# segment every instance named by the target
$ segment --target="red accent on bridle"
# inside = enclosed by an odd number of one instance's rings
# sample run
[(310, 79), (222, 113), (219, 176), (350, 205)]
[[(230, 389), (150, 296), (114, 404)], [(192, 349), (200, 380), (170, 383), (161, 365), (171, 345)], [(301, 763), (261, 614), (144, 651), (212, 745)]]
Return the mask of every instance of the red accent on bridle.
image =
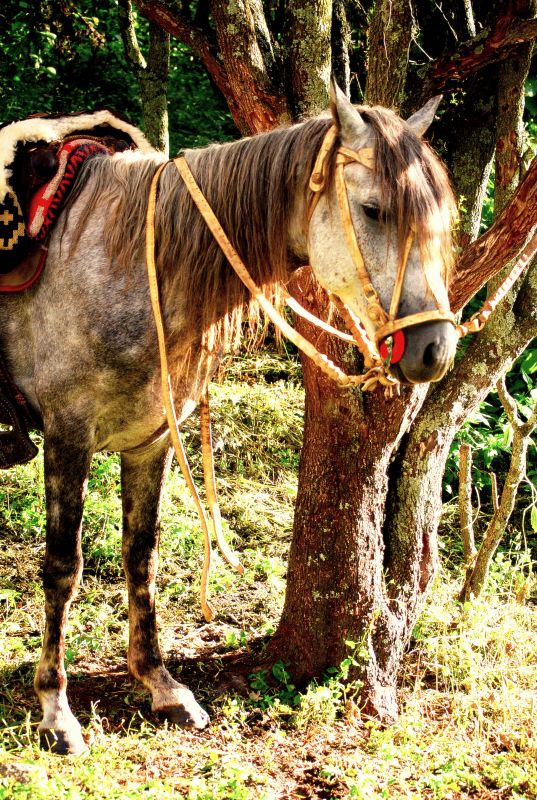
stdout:
[[(405, 349), (405, 335), (403, 330), (398, 330), (381, 342), (379, 346), (379, 354), (387, 366), (397, 363), (403, 356)], [(390, 345), (389, 339), (392, 340)]]

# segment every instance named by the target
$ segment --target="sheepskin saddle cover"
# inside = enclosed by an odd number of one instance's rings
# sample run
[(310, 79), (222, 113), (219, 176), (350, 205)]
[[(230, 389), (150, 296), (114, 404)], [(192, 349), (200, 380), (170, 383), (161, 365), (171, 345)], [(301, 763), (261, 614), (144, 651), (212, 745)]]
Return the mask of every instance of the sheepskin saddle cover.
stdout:
[[(78, 170), (87, 158), (97, 155), (106, 155), (127, 149), (138, 149), (148, 152), (153, 150), (139, 129), (115, 113), (106, 109), (81, 114), (36, 116), (0, 126), (0, 274), (9, 273), (25, 260), (38, 243), (46, 239), (76, 178)], [(26, 288), (27, 282), (19, 288)]]

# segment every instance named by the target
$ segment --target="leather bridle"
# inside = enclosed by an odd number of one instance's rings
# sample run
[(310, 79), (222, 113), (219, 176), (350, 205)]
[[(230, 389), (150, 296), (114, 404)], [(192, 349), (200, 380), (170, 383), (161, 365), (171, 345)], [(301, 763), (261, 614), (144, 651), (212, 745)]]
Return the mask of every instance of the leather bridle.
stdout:
[[(395, 333), (408, 327), (432, 321), (449, 321), (456, 327), (456, 317), (437, 295), (434, 285), (429, 282), (425, 270), (425, 278), (437, 305), (436, 309), (398, 317), (401, 295), (409, 256), (413, 243), (413, 235), (412, 230), (408, 235), (399, 261), (389, 311), (385, 310), (368, 273), (356, 233), (352, 218), (344, 174), (345, 167), (349, 164), (358, 163), (369, 169), (374, 169), (375, 156), (372, 148), (351, 149), (340, 145), (336, 150), (335, 181), (337, 199), (347, 247), (352, 257), (367, 304), (367, 315), (375, 327), (375, 341), (373, 342), (367, 337), (364, 343), (373, 362), (380, 360), (379, 349), (383, 341)], [(312, 195), (308, 210), (308, 224), (309, 224), (321, 195), (326, 189), (329, 157), (333, 150), (338, 134), (336, 127), (332, 126), (326, 134), (316, 159), (309, 185)]]

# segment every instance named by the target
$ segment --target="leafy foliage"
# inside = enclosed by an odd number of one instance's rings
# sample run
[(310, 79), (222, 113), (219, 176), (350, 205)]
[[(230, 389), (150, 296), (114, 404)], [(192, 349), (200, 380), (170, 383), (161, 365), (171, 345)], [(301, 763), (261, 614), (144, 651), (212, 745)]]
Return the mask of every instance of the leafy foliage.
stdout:
[[(117, 0), (107, 4), (96, 0), (68, 1), (61, 4), (50, 2), (21, 2), (6, 0), (0, 9), (0, 84), (2, 88), (0, 106), (0, 121), (6, 122), (37, 113), (63, 113), (109, 107), (125, 115), (136, 124), (142, 125), (140, 100), (137, 82), (126, 62), (118, 23)], [(185, 46), (174, 41), (171, 48), (169, 92), (169, 107), (172, 154), (184, 146), (198, 146), (235, 137), (237, 133), (222, 97), (210, 82), (205, 72)], [(145, 18), (138, 18), (137, 33), (142, 51), (148, 47), (148, 27)]]

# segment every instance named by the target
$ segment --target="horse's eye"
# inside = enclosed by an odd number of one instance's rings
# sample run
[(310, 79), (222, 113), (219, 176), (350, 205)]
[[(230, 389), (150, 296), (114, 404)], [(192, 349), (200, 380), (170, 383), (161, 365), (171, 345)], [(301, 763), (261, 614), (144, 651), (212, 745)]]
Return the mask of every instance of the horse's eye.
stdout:
[(363, 205), (362, 208), (366, 216), (370, 219), (378, 222), (384, 215), (381, 214), (381, 209), (377, 206), (367, 205)]

